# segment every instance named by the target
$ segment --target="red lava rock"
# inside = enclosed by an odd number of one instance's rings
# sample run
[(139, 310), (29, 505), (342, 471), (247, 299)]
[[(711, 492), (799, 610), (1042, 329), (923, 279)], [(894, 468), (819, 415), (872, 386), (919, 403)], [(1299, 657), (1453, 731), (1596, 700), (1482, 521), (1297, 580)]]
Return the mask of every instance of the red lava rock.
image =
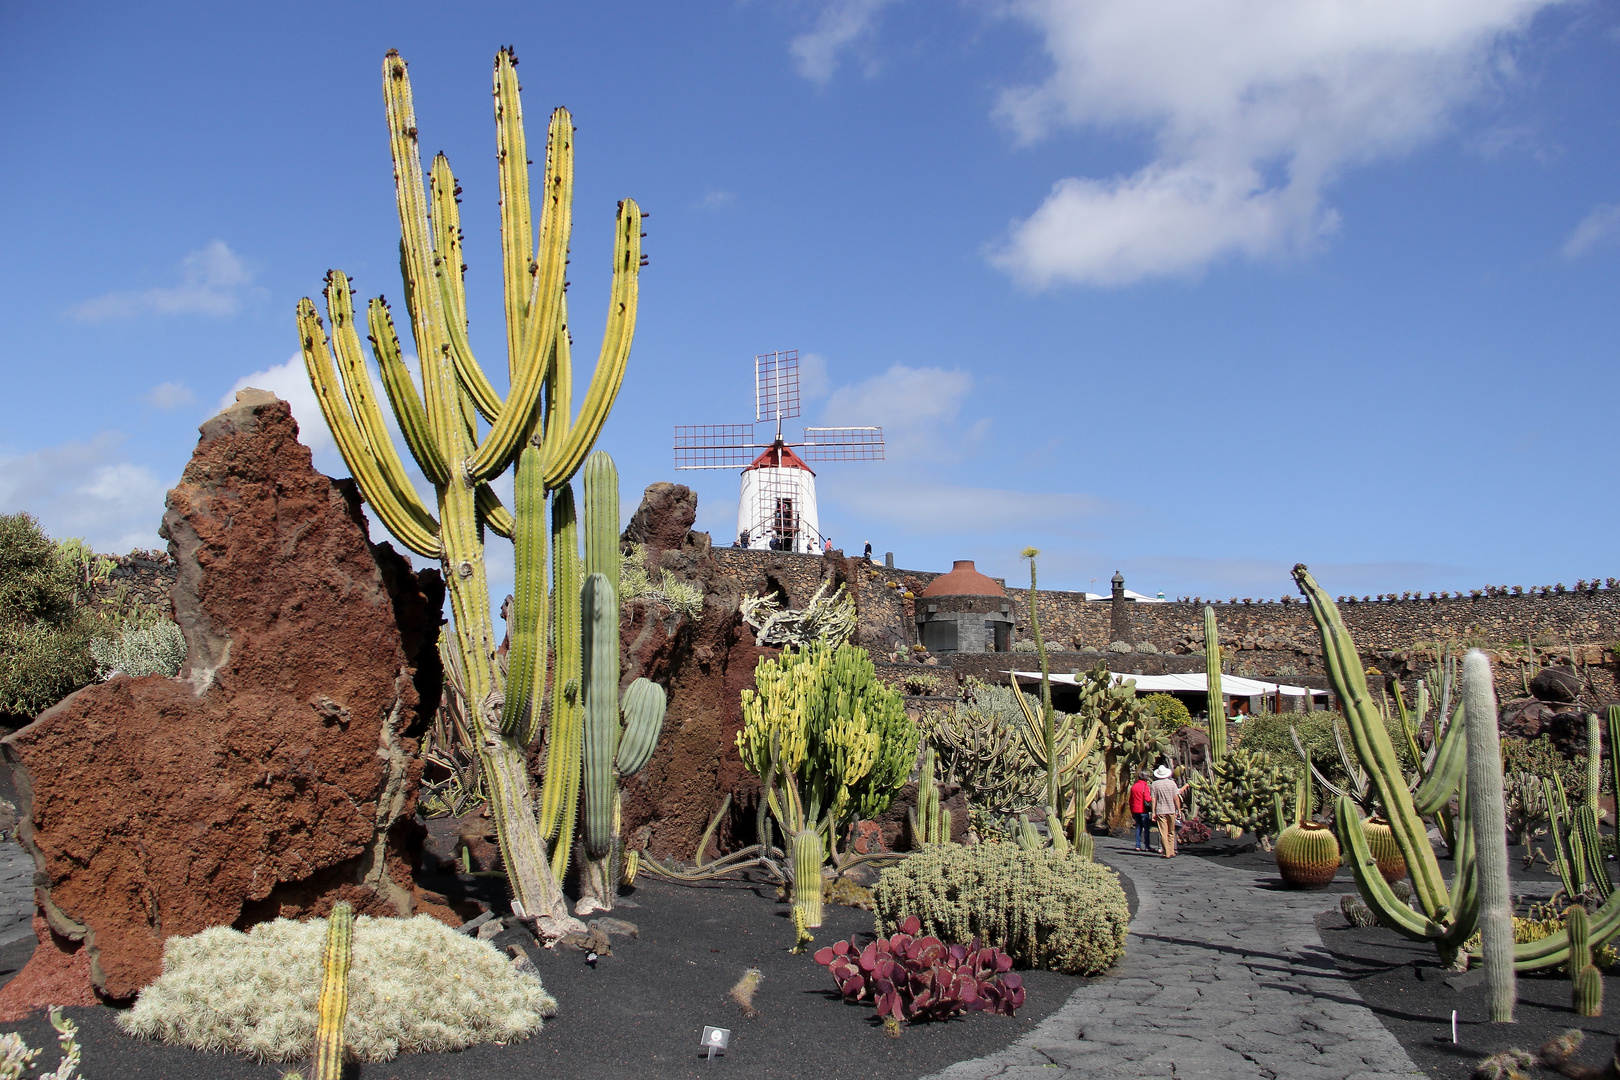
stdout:
[(262, 391), (245, 390), (232, 406), (203, 425), (197, 451), (169, 499), (163, 527), (179, 569), (172, 600), (189, 649), (179, 678), (119, 678), (80, 690), (1, 743), (13, 769), (26, 814), (18, 832), (36, 860), (42, 945), (5, 994), (14, 1007), (46, 1001), (28, 988), (48, 987), (56, 1004), (67, 1000), (56, 984), (79, 973), (107, 999), (128, 999), (159, 974), (164, 939), (219, 925), (247, 926), (280, 916), (320, 915), (345, 898), (362, 913), (390, 915), (425, 911), (455, 923), (457, 916), (414, 892), (410, 871), (422, 837), (411, 819), (421, 765), (405, 732), (418, 718), (415, 658), (422, 655), (427, 692), (437, 697), (436, 639), (443, 591), (436, 570), (415, 573), (388, 545), (371, 546), (353, 489), (315, 472), (287, 404)]
[(36, 913), (32, 922), (40, 943), (28, 964), (0, 990), (0, 1023), (14, 1023), (36, 1011), (53, 1005), (76, 1006), (97, 1005), (99, 1001), (91, 986), (89, 954), (81, 943), (53, 934), (45, 920)]

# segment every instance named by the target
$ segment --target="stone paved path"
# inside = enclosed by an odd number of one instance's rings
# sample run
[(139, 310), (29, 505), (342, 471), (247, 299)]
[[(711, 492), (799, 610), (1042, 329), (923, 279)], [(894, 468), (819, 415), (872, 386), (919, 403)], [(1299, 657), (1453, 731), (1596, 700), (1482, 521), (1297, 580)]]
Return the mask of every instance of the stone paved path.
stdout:
[(1258, 885), (1265, 876), (1186, 855), (1172, 860), (1135, 856), (1127, 842), (1098, 839), (1098, 858), (1131, 877), (1140, 898), (1124, 960), (1107, 976), (1085, 986), (1034, 1031), (1004, 1052), (955, 1065), (928, 1080), (1047, 1080), (1069, 1069), (1093, 1077), (1223, 1080), (1411, 1080), (1425, 1076), (1339, 974), (1314, 927), (1314, 916), (1336, 903), (1336, 893), (1267, 891)]
[(0, 945), (5, 945), (32, 934), (32, 918), (34, 906), (33, 889), (34, 864), (32, 859), (15, 840), (0, 842)]

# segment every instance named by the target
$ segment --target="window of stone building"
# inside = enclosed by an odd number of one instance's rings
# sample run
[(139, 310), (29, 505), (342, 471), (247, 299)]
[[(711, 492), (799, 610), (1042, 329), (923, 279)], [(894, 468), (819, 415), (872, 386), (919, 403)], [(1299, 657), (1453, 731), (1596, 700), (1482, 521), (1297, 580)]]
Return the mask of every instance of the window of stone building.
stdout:
[(985, 621), (987, 651), (1000, 652), (1007, 652), (1010, 647), (1010, 639), (1011, 625), (1005, 622), (990, 620)]
[(955, 620), (937, 620), (923, 624), (923, 644), (928, 651), (941, 653), (958, 651), (958, 628)]

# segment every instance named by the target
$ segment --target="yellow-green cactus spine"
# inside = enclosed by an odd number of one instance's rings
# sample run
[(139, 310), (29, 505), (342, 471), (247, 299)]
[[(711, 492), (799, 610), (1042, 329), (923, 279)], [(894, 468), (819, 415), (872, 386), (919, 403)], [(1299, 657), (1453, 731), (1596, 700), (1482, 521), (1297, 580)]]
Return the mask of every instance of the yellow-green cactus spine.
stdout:
[(349, 974), (352, 959), (353, 911), (348, 902), (338, 902), (329, 916), (322, 962), (322, 981), (318, 1003), (318, 1020), (315, 1038), (313, 1080), (341, 1080), (344, 1055), (344, 1027), (348, 1010)]
[(1226, 715), (1221, 683), (1221, 658), (1217, 620), (1212, 606), (1206, 605), (1204, 609), (1204, 644), (1207, 686), (1206, 701), (1211, 756), (1216, 762), (1225, 758), (1227, 748)]
[[(384, 94), (401, 230), (400, 261), (410, 323), (422, 369), (420, 395), (406, 368), (390, 313), (381, 298), (371, 300), (366, 317), (382, 383), (407, 446), (436, 494), (437, 516), (419, 501), (389, 434), (361, 350), (347, 277), (334, 270), (325, 289), (330, 335), (307, 297), (298, 304), (297, 320), (306, 368), (333, 438), (377, 518), (409, 550), (440, 561), (449, 593), (473, 736), (511, 890), (525, 911), (545, 919), (567, 915), (530, 794), (524, 751), (533, 738), (545, 688), (545, 537), (537, 508), (545, 494), (565, 486), (590, 452), (622, 383), (635, 326), (642, 214), (631, 200), (620, 203), (617, 214), (607, 328), (594, 375), (576, 416), (572, 414), (572, 377), (564, 273), (571, 231), (574, 127), (566, 110), (555, 110), (549, 123), (538, 224), (531, 212), (528, 159), (513, 55), (506, 49), (496, 55), (494, 75), (509, 392), (499, 396), (474, 357), (468, 341), (456, 180), (442, 154), (424, 176), (407, 68), (393, 51), (383, 63)], [(497, 668), (483, 542), (486, 529), (515, 540), (517, 581), (510, 679)], [(489, 488), (489, 482), (515, 464), (518, 506), (509, 512)], [(558, 834), (569, 798), (550, 801), (550, 835)], [(555, 770), (563, 787), (570, 784), (567, 767)], [(573, 606), (577, 585), (561, 590)], [(478, 416), (490, 424), (480, 438)]]
[(1577, 1014), (1584, 1017), (1597, 1017), (1601, 1015), (1603, 987), (1601, 974), (1592, 962), (1588, 913), (1583, 906), (1576, 904), (1567, 909), (1565, 918), (1566, 930), (1569, 941), (1569, 955), (1568, 964), (1572, 986), (1572, 1006)]

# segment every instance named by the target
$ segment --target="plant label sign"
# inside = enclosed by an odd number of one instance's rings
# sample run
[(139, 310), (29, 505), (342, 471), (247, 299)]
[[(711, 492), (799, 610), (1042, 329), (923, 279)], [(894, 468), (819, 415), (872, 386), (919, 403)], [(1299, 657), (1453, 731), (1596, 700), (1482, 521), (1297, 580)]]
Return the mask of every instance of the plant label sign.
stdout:
[(707, 1051), (707, 1059), (712, 1060), (716, 1052), (725, 1050), (728, 1046), (731, 1033), (730, 1029), (719, 1028), (711, 1026), (705, 1026), (702, 1035), (702, 1045)]

